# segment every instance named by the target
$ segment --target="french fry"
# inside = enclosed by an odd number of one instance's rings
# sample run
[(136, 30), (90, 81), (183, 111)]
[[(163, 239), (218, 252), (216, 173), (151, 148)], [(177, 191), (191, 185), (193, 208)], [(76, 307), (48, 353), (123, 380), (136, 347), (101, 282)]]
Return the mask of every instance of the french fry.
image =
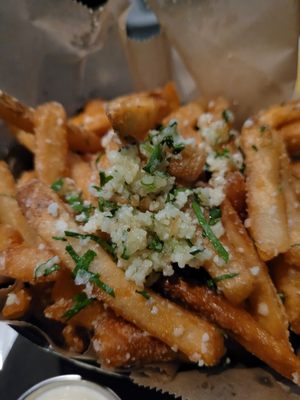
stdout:
[(202, 143), (201, 136), (196, 128), (198, 119), (201, 114), (205, 112), (205, 106), (203, 102), (199, 101), (194, 101), (196, 102), (191, 102), (179, 108), (172, 112), (166, 117), (162, 120), (163, 125), (167, 125), (171, 120), (176, 120), (178, 125), (178, 130), (181, 136), (186, 139), (190, 139), (190, 138), (194, 139), (197, 144)]
[(284, 125), (280, 128), (280, 133), (286, 145), (289, 154), (293, 156), (297, 156), (300, 155), (300, 120), (297, 120), (297, 121)]
[(162, 89), (158, 89), (151, 92), (144, 92), (133, 95), (129, 95), (116, 98), (107, 104), (107, 113), (114, 130), (124, 137), (129, 135), (139, 141), (144, 140), (147, 135), (149, 130), (155, 128), (158, 124), (162, 122), (163, 118), (179, 106), (179, 101), (175, 86), (171, 83), (167, 83)]
[(83, 112), (74, 116), (70, 119), (70, 123), (77, 126), (82, 127), (86, 130), (94, 132), (97, 136), (101, 136), (105, 134), (111, 127), (110, 121), (109, 120), (104, 109), (105, 105), (103, 101), (98, 99), (96, 99), (88, 102), (85, 107)]
[(240, 217), (245, 217), (246, 201), (246, 194), (245, 179), (243, 175), (238, 171), (233, 171), (228, 174), (226, 178), (225, 193), (226, 197), (230, 202)]
[(294, 100), (296, 101), (291, 101), (285, 104), (272, 106), (266, 110), (261, 111), (258, 115), (260, 125), (265, 125), (277, 129), (284, 125), (292, 123), (300, 119), (300, 104), (299, 100)]
[(300, 289), (300, 273), (299, 268), (289, 265), (282, 257), (278, 257), (272, 264), (272, 276), (277, 289), (282, 298), (291, 328), (295, 333), (300, 334), (300, 295), (299, 297)]
[(31, 133), (29, 133), (25, 131), (18, 128), (13, 127), (15, 126), (10, 126), (10, 130), (14, 135), (19, 143), (21, 144), (34, 154), (35, 152), (36, 145), (35, 144), (35, 136)]
[(33, 245), (37, 243), (38, 241), (37, 237), (33, 229), (29, 226), (18, 205), (15, 197), (16, 195), (16, 190), (14, 180), (12, 175), (6, 163), (2, 161), (0, 163), (0, 223), (10, 225), (18, 231), (19, 231), (22, 236), (24, 240)]
[[(170, 348), (161, 342), (142, 331), (130, 323), (115, 315), (109, 310), (105, 310), (102, 304), (97, 301), (94, 301), (69, 320), (67, 327), (83, 327), (92, 332), (92, 344), (101, 364), (111, 368), (139, 365), (149, 363), (170, 361), (176, 359), (176, 353), (172, 352)], [(72, 299), (67, 299), (65, 293), (63, 298), (56, 300), (58, 301), (45, 309), (45, 314), (47, 318), (54, 319), (61, 322), (66, 322), (63, 316), (72, 306)], [(75, 332), (68, 329), (68, 335), (69, 343), (71, 344)]]
[(66, 175), (67, 171), (67, 156), (68, 150), (66, 124), (66, 115), (64, 109), (60, 104), (52, 102), (39, 106), (34, 113), (35, 136), (36, 140), (35, 163), (35, 168), (38, 178), (47, 184), (51, 184), (56, 180)]
[(69, 175), (74, 181), (76, 186), (82, 193), (84, 199), (95, 203), (95, 197), (91, 195), (90, 190), (90, 185), (95, 184), (94, 175), (93, 171), (89, 163), (84, 161), (79, 155), (69, 152), (68, 157)]
[(14, 292), (9, 293), (4, 306), (2, 310), (2, 314), (5, 319), (16, 319), (20, 318), (25, 314), (26, 314), (29, 309), (31, 300), (31, 295), (27, 289), (21, 289)]
[(164, 287), (167, 294), (172, 298), (182, 302), (193, 310), (205, 316), (211, 321), (217, 324), (224, 329), (238, 342), (250, 352), (259, 358), (279, 373), (299, 384), (300, 364), (300, 360), (284, 342), (275, 338), (258, 324), (251, 315), (241, 308), (237, 308), (233, 306), (221, 296), (216, 294), (206, 287), (200, 286), (193, 286), (181, 280), (176, 283), (166, 282)]
[(0, 118), (2, 119), (11, 125), (19, 128), (25, 131), (31, 132), (33, 127), (32, 123), (33, 115), (34, 110), (24, 105), (14, 97), (8, 95), (0, 90)]
[(23, 243), (5, 249), (0, 252), (0, 274), (4, 276), (23, 281), (33, 283), (53, 281), (57, 279), (59, 271), (55, 271), (47, 276), (42, 276), (38, 278), (35, 278), (35, 271), (38, 266), (46, 262), (54, 256), (53, 252), (41, 245), (40, 248), (33, 247)]
[(298, 199), (292, 182), (291, 165), (290, 160), (285, 147), (284, 143), (282, 143), (281, 162), (282, 189), (285, 197), (287, 219), (288, 223), (288, 227), (290, 242), (290, 247), (284, 255), (285, 259), (291, 264), (299, 268), (300, 268), (300, 203)]
[(287, 251), (289, 247), (289, 241), (288, 226), (285, 208), (285, 199), (281, 189), (281, 165), (280, 161), (281, 153), (281, 139), (278, 133), (272, 129), (264, 127), (260, 128), (256, 123), (249, 127), (243, 126), (241, 140), (242, 147), (246, 157), (246, 180), (247, 202), (250, 226), (249, 227), (250, 233), (263, 260), (269, 260), (279, 254)]
[(62, 332), (65, 342), (66, 343), (69, 350), (77, 353), (81, 353), (84, 351), (85, 347), (84, 341), (82, 339), (80, 335), (79, 336), (76, 329), (77, 328), (72, 325), (68, 324), (64, 328)]
[(176, 177), (180, 182), (193, 182), (197, 180), (202, 172), (205, 164), (206, 158), (205, 151), (197, 146), (192, 145), (188, 143), (176, 159), (175, 157), (170, 159), (168, 168), (171, 175)]
[(16, 229), (9, 225), (0, 224), (0, 252), (6, 248), (14, 246), (14, 245), (22, 243), (23, 239), (19, 232)]
[[(0, 92), (0, 118), (10, 125), (29, 133), (34, 132), (34, 109), (27, 107), (16, 99), (1, 91)], [(99, 138), (94, 132), (88, 131), (69, 122), (67, 122), (68, 142), (72, 151), (89, 152), (94, 153), (99, 151), (103, 148), (100, 143)]]
[(235, 251), (241, 254), (243, 267), (248, 269), (252, 273), (255, 280), (255, 284), (252, 291), (249, 296), (249, 312), (258, 322), (262, 327), (276, 338), (288, 343), (288, 324), (286, 315), (283, 307), (277, 295), (273, 284), (268, 272), (267, 266), (262, 262), (258, 256), (255, 248), (243, 224), (229, 202), (225, 201), (222, 206), (222, 219), (227, 236)]
[(32, 170), (30, 171), (24, 171), (21, 175), (19, 179), (18, 179), (16, 184), (17, 184), (18, 187), (21, 186), (26, 183), (33, 179), (35, 179), (37, 178), (36, 173), (36, 171)]
[(211, 113), (214, 117), (216, 119), (222, 119), (223, 117), (223, 113), (224, 111), (229, 109), (230, 108), (230, 104), (228, 100), (226, 98), (222, 97), (217, 97), (209, 102), (208, 105), (207, 112)]
[[(149, 290), (149, 296), (153, 299), (150, 303), (137, 291), (138, 289), (134, 283), (125, 279), (124, 272), (118, 269), (108, 254), (97, 244), (78, 245), (78, 239), (70, 238), (70, 243), (76, 252), (81, 254), (89, 249), (95, 251), (97, 255), (91, 266), (91, 272), (100, 275), (102, 280), (114, 291), (114, 297), (105, 291), (94, 286), (93, 291), (94, 296), (103, 301), (119, 315), (131, 322), (171, 347), (175, 347), (193, 361), (211, 365), (215, 364), (222, 355), (224, 350), (222, 337), (215, 327), (191, 313), (181, 308)], [(52, 249), (54, 253), (58, 255), (66, 267), (73, 271), (75, 266), (73, 261), (66, 252), (64, 242), (52, 240), (52, 237), (61, 233), (56, 226), (57, 221), (64, 221), (69, 230), (78, 231), (79, 227), (75, 224), (70, 215), (63, 206), (57, 195), (41, 182), (33, 181), (20, 189), (18, 194), (18, 198), (23, 211), (30, 222)], [(58, 205), (58, 219), (48, 213), (47, 208), (54, 200)], [(178, 326), (182, 327), (183, 335), (173, 336), (174, 329)], [(204, 334), (207, 339), (204, 352), (199, 340)], [(150, 313), (155, 305), (157, 313)], [(26, 205), (30, 199), (31, 206)]]

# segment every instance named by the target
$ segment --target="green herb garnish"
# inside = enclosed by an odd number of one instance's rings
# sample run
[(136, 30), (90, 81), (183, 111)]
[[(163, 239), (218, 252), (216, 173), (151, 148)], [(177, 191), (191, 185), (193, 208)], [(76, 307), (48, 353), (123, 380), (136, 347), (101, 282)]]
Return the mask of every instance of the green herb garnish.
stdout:
[(88, 238), (100, 245), (100, 246), (115, 258), (115, 248), (114, 244), (107, 240), (103, 239), (100, 237), (96, 235), (92, 234), (83, 234), (76, 232), (70, 231), (66, 231), (64, 232), (67, 237), (73, 237), (75, 238), (84, 239)]
[(224, 111), (223, 109), (222, 116), (223, 120), (227, 123), (231, 122), (233, 118), (232, 112), (229, 110), (225, 109)]
[(230, 151), (226, 148), (225, 148), (220, 151), (216, 151), (216, 157), (223, 157), (230, 158)]
[(212, 226), (219, 222), (222, 216), (222, 213), (220, 208), (218, 207), (214, 207), (210, 209), (209, 214), (209, 225)]
[(101, 289), (108, 294), (113, 297), (115, 297), (115, 293), (113, 288), (112, 288), (101, 280), (99, 274), (94, 274), (92, 273), (90, 278), (89, 280), (90, 282), (95, 284)]
[(121, 256), (122, 259), (127, 260), (130, 258), (130, 253), (129, 255), (128, 250), (125, 244), (123, 242), (123, 250)]
[(103, 212), (108, 211), (114, 216), (117, 211), (120, 207), (117, 203), (108, 200), (102, 199), (104, 198), (99, 197), (98, 204), (99, 211)]
[(59, 179), (55, 181), (51, 184), (51, 189), (55, 191), (55, 192), (59, 192), (63, 186), (64, 182), (63, 178)]
[(217, 283), (221, 281), (234, 278), (240, 274), (238, 273), (227, 273), (229, 274), (224, 274), (216, 277), (212, 279), (207, 280), (207, 286), (210, 288), (214, 288)]
[(86, 293), (83, 292), (78, 294), (73, 298), (74, 305), (73, 303), (72, 307), (63, 314), (63, 318), (67, 321), (69, 320), (90, 304), (95, 299), (89, 298), (87, 297)]
[(66, 241), (66, 238), (62, 236), (52, 236), (52, 239), (60, 241)]
[(153, 146), (153, 149), (147, 164), (146, 165), (143, 169), (147, 172), (151, 174), (157, 169), (161, 162), (163, 158), (163, 153), (161, 144), (157, 144)]
[(286, 297), (284, 293), (282, 292), (278, 292), (277, 294), (283, 304), (284, 304)]
[(218, 255), (227, 263), (229, 259), (229, 255), (225, 248), (224, 248), (222, 244), (217, 238), (211, 228), (209, 224), (206, 220), (199, 203), (197, 198), (195, 195), (195, 198), (192, 203), (192, 207), (198, 220), (198, 221), (202, 228), (205, 235), (209, 240), (212, 244)]
[(164, 246), (164, 242), (161, 240), (160, 239), (156, 233), (155, 233), (150, 236), (152, 236), (147, 248), (154, 251), (158, 252), (162, 252)]
[(149, 293), (145, 290), (140, 290), (142, 291), (136, 290), (136, 293), (140, 294), (142, 296), (146, 299), (149, 300), (151, 297)]
[(257, 146), (255, 144), (251, 144), (253, 145), (251, 146), (253, 150), (257, 152), (258, 150)]
[(262, 125), (262, 127), (261, 125), (259, 129), (261, 133), (264, 133), (266, 131), (267, 127), (266, 125)]
[(45, 277), (60, 269), (60, 266), (57, 264), (56, 263), (51, 265), (51, 260), (55, 257), (53, 257), (51, 258), (45, 262), (37, 266), (34, 273), (35, 277), (35, 278), (39, 278), (45, 276)]
[(110, 175), (106, 175), (104, 171), (100, 171), (99, 173), (100, 181), (100, 188), (101, 188), (107, 183), (114, 178)]
[(204, 249), (197, 248), (197, 249), (190, 251), (191, 256), (192, 255), (196, 255), (204, 251)]
[(84, 221), (82, 222), (86, 222), (89, 218), (94, 208), (92, 205), (88, 204), (89, 205), (84, 204), (84, 202), (81, 196), (81, 194), (77, 193), (70, 193), (65, 196), (65, 200), (70, 206), (76, 214), (81, 214), (81, 212), (84, 216)]

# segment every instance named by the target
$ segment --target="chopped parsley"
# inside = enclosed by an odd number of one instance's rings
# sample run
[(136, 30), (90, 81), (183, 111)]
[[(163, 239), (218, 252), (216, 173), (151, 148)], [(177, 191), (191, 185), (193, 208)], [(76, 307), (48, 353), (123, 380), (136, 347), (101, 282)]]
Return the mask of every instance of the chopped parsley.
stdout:
[(70, 206), (76, 214), (83, 214), (84, 217), (83, 222), (87, 222), (94, 208), (91, 204), (85, 204), (80, 193), (70, 193), (66, 195), (65, 196), (65, 200)]
[(224, 109), (222, 113), (222, 117), (225, 122), (227, 123), (232, 122), (233, 118), (233, 115), (231, 111), (226, 109)]
[(98, 236), (93, 234), (82, 234), (77, 232), (69, 231), (65, 231), (65, 236), (70, 237), (72, 237), (82, 239), (86, 239), (88, 238), (100, 245), (100, 246), (115, 258), (115, 246), (113, 243)]
[(55, 192), (59, 192), (62, 188), (64, 183), (64, 181), (61, 177), (61, 179), (59, 179), (55, 181), (51, 184), (51, 189), (55, 191)]
[(73, 303), (72, 307), (63, 314), (63, 318), (67, 321), (69, 320), (90, 304), (91, 304), (94, 299), (90, 298), (87, 297), (86, 293), (82, 292), (73, 297)]
[(151, 174), (157, 169), (161, 162), (163, 158), (163, 154), (162, 147), (160, 143), (159, 143), (155, 145), (154, 145), (149, 159), (146, 165), (143, 169), (147, 172)]
[(66, 238), (62, 236), (52, 236), (52, 239), (59, 241), (66, 241)]
[(158, 252), (162, 252), (164, 246), (164, 242), (161, 240), (160, 239), (156, 233), (155, 233), (151, 235), (151, 239), (149, 243), (147, 248), (154, 251)]
[(197, 197), (195, 195), (195, 197), (192, 203), (192, 207), (194, 211), (199, 223), (201, 226), (203, 230), (204, 235), (206, 236), (211, 243), (219, 256), (226, 262), (228, 262), (229, 258), (229, 254), (222, 244), (217, 238), (211, 228), (208, 222), (207, 222), (203, 213)]
[(123, 250), (121, 256), (122, 259), (127, 260), (130, 258), (130, 253), (129, 255), (128, 250), (125, 244), (124, 243), (123, 241)]
[(238, 276), (240, 274), (238, 273), (230, 273), (226, 274), (220, 275), (212, 279), (207, 280), (207, 286), (210, 288), (215, 288), (215, 285), (219, 282), (225, 280), (234, 278)]
[(83, 271), (87, 273), (89, 281), (90, 282), (95, 284), (101, 289), (114, 298), (115, 296), (114, 290), (108, 285), (101, 280), (99, 274), (97, 273), (90, 272), (89, 269), (91, 263), (97, 255), (94, 251), (89, 249), (83, 256), (79, 256), (75, 251), (71, 245), (66, 246), (66, 250), (75, 262), (75, 267), (73, 271), (73, 275), (76, 279), (77, 274)]
[(266, 125), (262, 125), (262, 127), (261, 125), (259, 129), (261, 133), (264, 133), (266, 131), (267, 127)]
[(120, 207), (117, 203), (107, 200), (106, 200), (101, 197), (99, 197), (98, 201), (98, 205), (99, 211), (103, 212), (108, 211), (112, 214), (112, 218), (114, 216), (117, 211)]
[(220, 208), (218, 207), (214, 207), (210, 209), (209, 214), (209, 225), (212, 226), (219, 222), (222, 216), (222, 213)]
[(34, 272), (35, 279), (36, 278), (45, 277), (50, 275), (54, 272), (59, 270), (60, 268), (59, 264), (53, 263), (52, 264), (52, 260), (56, 257), (53, 257), (51, 258), (45, 262), (37, 266)]
[(146, 299), (149, 300), (151, 297), (149, 293), (145, 290), (136, 290), (136, 293), (140, 294), (142, 296)]
[(220, 151), (216, 151), (216, 155), (214, 156), (219, 157), (223, 157), (230, 158), (230, 151), (226, 148), (225, 148)]
[(107, 183), (114, 178), (110, 175), (106, 175), (104, 171), (100, 171), (99, 173), (100, 181), (100, 188), (101, 188)]

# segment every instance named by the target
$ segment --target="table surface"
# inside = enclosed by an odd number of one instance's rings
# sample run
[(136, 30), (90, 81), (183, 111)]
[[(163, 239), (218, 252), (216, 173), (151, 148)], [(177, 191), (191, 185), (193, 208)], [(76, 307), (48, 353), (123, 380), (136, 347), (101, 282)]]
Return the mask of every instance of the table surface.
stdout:
[[(105, 375), (93, 370), (88, 370), (79, 366), (75, 365), (71, 362), (64, 359), (33, 344), (23, 337), (18, 336), (15, 341), (3, 364), (2, 370), (0, 370), (0, 400), (17, 400), (19, 396), (32, 386), (41, 381), (54, 376), (68, 374), (78, 374), (83, 378), (108, 387), (115, 391), (122, 400), (137, 399), (150, 400), (174, 400), (174, 396), (164, 395), (153, 390), (145, 389), (134, 384), (128, 378), (118, 378)], [(5, 338), (0, 338), (0, 340), (5, 340)]]

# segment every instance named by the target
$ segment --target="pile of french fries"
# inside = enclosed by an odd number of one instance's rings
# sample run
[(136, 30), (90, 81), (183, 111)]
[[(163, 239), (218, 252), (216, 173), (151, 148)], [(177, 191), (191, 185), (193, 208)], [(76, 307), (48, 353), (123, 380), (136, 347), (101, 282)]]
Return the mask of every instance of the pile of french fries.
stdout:
[[(300, 102), (290, 102), (264, 110), (245, 122), (240, 134), (229, 146), (240, 146), (244, 155), (245, 167), (242, 172), (234, 171), (226, 175), (226, 196), (221, 205), (221, 218), (225, 233), (221, 236), (222, 249), (228, 249), (230, 256), (222, 267), (212, 259), (201, 266), (211, 278), (206, 282), (190, 280), (177, 272), (170, 278), (161, 278), (158, 284), (143, 290), (125, 277), (124, 271), (116, 266), (116, 260), (102, 232), (97, 232), (88, 243), (77, 239), (84, 235), (80, 221), (76, 220), (74, 210), (56, 191), (62, 179), (68, 179), (80, 194), (77, 204), (81, 212), (89, 212), (89, 207), (98, 207), (89, 187), (99, 184), (99, 173), (110, 167), (108, 153), (130, 143), (145, 141), (150, 130), (176, 119), (179, 133), (185, 139), (192, 139), (197, 145), (186, 146), (180, 156), (169, 161), (169, 172), (183, 188), (192, 188), (204, 185), (206, 156), (197, 124), (199, 117), (208, 112), (215, 119), (222, 118), (229, 105), (225, 99), (215, 99), (208, 103), (200, 100), (181, 106), (174, 85), (170, 83), (161, 89), (125, 96), (109, 101), (91, 100), (80, 114), (68, 119), (63, 106), (53, 101), (32, 109), (0, 91), (0, 118), (6, 122), (15, 136), (34, 156), (34, 170), (24, 172), (15, 181), (5, 161), (0, 161), (0, 275), (21, 284), (12, 287), (1, 312), (4, 319), (27, 319), (34, 315), (36, 320), (41, 317), (55, 321), (66, 349), (75, 353), (83, 353), (90, 342), (100, 363), (106, 367), (115, 368), (178, 360), (209, 366), (217, 365), (225, 353), (224, 332), (280, 374), (300, 385), (300, 362), (289, 341), (289, 329), (300, 335), (300, 162), (293, 159), (300, 154)], [(91, 275), (88, 296), (83, 285), (74, 283), (74, 271), (84, 265)], [(214, 250), (209, 240), (210, 231), (203, 230), (208, 246)], [(63, 218), (59, 238), (57, 215)], [(199, 210), (193, 201), (192, 207), (198, 218)], [(54, 203), (57, 208), (48, 212)], [(107, 134), (112, 140), (104, 140)]]

